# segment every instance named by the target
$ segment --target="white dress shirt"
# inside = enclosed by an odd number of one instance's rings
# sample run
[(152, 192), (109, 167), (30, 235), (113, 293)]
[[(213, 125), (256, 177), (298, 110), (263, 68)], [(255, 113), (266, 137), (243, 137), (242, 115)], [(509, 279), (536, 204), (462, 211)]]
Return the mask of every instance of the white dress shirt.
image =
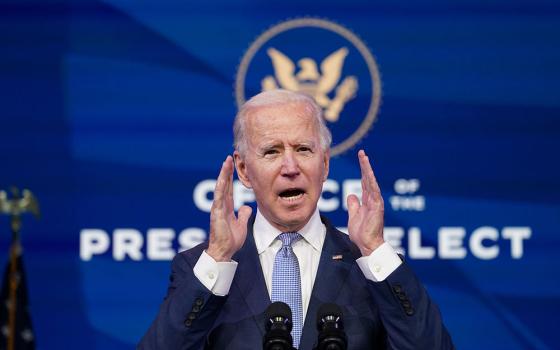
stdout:
[[(303, 320), (305, 318), (318, 268), (321, 253), (326, 233), (326, 229), (321, 220), (317, 209), (307, 224), (298, 232), (303, 238), (293, 243), (292, 248), (298, 259), (300, 271), (303, 311)], [(269, 296), (270, 298), (272, 294), (272, 278), (273, 270), (276, 254), (282, 246), (282, 242), (277, 238), (282, 232), (271, 225), (258, 210), (253, 228), (255, 233), (254, 237), (257, 250)]]
[[(317, 208), (310, 220), (299, 232), (303, 238), (293, 243), (292, 248), (298, 259), (300, 269), (303, 309), (303, 317), (305, 318), (318, 268), (322, 249), (326, 233), (326, 228), (321, 221), (318, 209)], [(257, 208), (257, 212), (253, 228), (254, 238), (268, 292), (270, 297), (272, 290), (272, 275), (275, 257), (282, 244), (280, 240), (276, 239), (282, 232), (271, 225)], [(216, 295), (223, 296), (228, 295), (237, 267), (237, 262), (217, 262), (204, 251), (194, 267), (194, 274), (206, 288)], [(392, 247), (388, 243), (384, 243), (368, 256), (357, 259), (357, 263), (367, 279), (376, 282), (383, 281), (395, 270), (399, 267), (402, 262)]]

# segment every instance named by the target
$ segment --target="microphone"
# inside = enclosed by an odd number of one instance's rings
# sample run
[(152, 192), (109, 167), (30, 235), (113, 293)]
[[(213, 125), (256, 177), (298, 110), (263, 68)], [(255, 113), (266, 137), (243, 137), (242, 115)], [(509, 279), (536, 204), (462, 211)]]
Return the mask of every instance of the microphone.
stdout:
[(333, 303), (326, 303), (321, 305), (317, 313), (317, 328), (319, 332), (318, 337), (318, 344), (315, 350), (347, 350), (347, 337), (345, 333), (342, 319), (343, 315), (341, 308), (337, 305)]
[(293, 339), (291, 335), (292, 325), (292, 315), (290, 307), (286, 304), (282, 302), (274, 302), (267, 308), (266, 312), (265, 335), (263, 339), (263, 350), (292, 350)]

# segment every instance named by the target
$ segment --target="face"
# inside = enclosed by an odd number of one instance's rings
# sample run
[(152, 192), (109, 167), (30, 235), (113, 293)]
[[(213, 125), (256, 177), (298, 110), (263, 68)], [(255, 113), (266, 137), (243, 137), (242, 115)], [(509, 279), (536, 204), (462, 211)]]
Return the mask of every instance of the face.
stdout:
[(247, 151), (243, 157), (236, 151), (234, 155), (238, 175), (243, 184), (254, 191), (259, 210), (272, 225), (283, 232), (300, 230), (308, 221), (314, 212), (322, 190), (322, 183), (328, 178), (329, 152), (322, 149), (319, 133), (319, 126), (315, 118), (307, 113), (301, 104), (265, 107), (252, 111), (246, 118)]

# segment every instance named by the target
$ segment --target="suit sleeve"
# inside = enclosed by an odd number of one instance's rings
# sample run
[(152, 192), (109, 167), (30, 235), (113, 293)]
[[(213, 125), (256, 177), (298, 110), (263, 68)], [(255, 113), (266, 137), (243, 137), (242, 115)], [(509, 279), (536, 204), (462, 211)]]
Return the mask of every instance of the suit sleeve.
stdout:
[(172, 263), (172, 271), (166, 297), (161, 305), (157, 316), (140, 342), (137, 349), (145, 350), (168, 349), (203, 349), (205, 344), (207, 335), (210, 331), (227, 297), (214, 295), (198, 280), (193, 271), (193, 266), (196, 259), (190, 259), (190, 254), (182, 253), (176, 255)]
[(404, 262), (382, 282), (376, 282), (368, 281), (369, 288), (379, 309), (379, 315), (387, 334), (387, 349), (424, 349), (428, 350), (447, 349), (455, 349), (452, 340), (443, 323), (440, 312), (436, 304), (432, 302), (425, 289), (410, 267)]

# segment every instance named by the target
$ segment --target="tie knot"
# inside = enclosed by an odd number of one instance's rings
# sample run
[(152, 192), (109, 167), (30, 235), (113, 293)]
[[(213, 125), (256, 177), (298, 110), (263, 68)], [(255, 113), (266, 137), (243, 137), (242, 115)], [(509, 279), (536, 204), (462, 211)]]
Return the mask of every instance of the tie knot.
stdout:
[(299, 240), (299, 239), (303, 237), (297, 232), (283, 232), (285, 233), (281, 233), (278, 237), (279, 240), (281, 240), (283, 246), (290, 246), (295, 242)]

